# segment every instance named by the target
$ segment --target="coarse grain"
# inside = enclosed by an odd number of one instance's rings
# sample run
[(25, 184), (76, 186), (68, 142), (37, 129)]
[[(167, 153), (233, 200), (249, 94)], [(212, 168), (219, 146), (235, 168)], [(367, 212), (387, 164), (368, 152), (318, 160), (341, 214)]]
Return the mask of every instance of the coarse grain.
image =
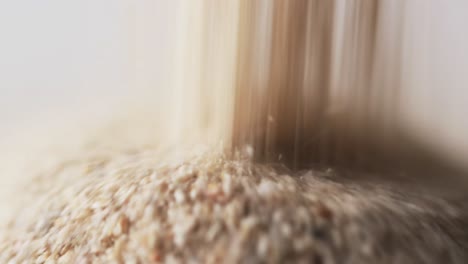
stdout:
[(138, 152), (115, 151), (107, 154), (104, 162), (97, 161), (90, 152), (88, 159), (81, 158), (61, 165), (61, 169), (42, 173), (25, 188), (34, 186), (30, 199), (19, 208), (0, 244), (0, 263), (282, 263), (286, 262), (309, 263), (467, 263), (465, 213), (456, 203), (421, 191), (402, 191), (402, 187), (389, 184), (347, 182), (328, 176), (329, 172), (309, 170), (293, 175), (266, 165), (259, 165), (242, 158), (230, 158), (221, 154), (206, 153), (172, 158), (158, 150)]

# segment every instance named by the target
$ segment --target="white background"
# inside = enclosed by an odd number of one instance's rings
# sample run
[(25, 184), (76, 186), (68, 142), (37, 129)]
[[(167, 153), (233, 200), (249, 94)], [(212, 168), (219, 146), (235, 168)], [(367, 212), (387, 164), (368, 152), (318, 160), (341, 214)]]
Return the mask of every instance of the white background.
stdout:
[[(176, 26), (176, 5), (185, 1), (161, 0), (0, 0), (0, 138), (5, 138), (7, 133), (17, 133), (19, 125), (30, 122), (38, 122), (42, 116), (49, 114), (64, 114), (70, 109), (76, 111), (89, 109), (93, 106), (127, 98), (141, 90), (159, 89), (171, 72), (171, 49), (175, 44), (173, 39)], [(402, 94), (405, 101), (402, 116), (410, 130), (419, 135), (448, 155), (452, 153), (464, 163), (468, 159), (458, 153), (468, 154), (468, 2), (460, 0), (441, 1), (437, 0), (400, 0), (406, 5), (404, 50), (405, 54), (403, 72), (405, 89)]]

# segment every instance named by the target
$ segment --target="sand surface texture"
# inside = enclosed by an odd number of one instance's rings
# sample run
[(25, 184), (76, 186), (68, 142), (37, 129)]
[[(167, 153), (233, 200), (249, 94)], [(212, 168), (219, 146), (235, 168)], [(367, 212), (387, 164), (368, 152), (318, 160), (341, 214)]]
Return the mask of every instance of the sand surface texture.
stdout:
[(241, 157), (229, 158), (205, 149), (185, 151), (172, 155), (167, 151), (149, 148), (111, 150), (103, 148), (84, 151), (38, 173), (21, 191), (25, 194), (0, 244), (0, 263), (7, 263), (315, 263), (466, 263), (468, 251), (466, 245), (466, 218), (462, 209), (452, 202), (413, 190), (387, 184), (350, 182), (342, 181), (334, 171), (305, 171), (291, 177), (287, 170), (254, 164)]

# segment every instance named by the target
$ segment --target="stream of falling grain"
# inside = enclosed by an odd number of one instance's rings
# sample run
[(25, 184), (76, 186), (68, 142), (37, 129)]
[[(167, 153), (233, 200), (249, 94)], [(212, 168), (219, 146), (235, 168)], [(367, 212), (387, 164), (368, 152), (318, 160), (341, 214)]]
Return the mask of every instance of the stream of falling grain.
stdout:
[[(285, 163), (294, 168), (306, 167), (312, 164), (327, 165), (365, 166), (388, 159), (380, 156), (396, 155), (399, 151), (398, 126), (396, 117), (400, 87), (401, 27), (401, 12), (391, 12), (391, 20), (386, 10), (389, 4), (381, 1), (321, 1), (317, 0), (275, 1), (222, 1), (208, 0), (186, 3), (181, 7), (182, 29), (177, 43), (182, 43), (178, 53), (176, 84), (177, 97), (175, 127), (175, 140), (179, 141), (188, 139), (221, 143), (226, 149), (237, 150), (250, 146), (254, 151), (253, 156), (258, 161)], [(403, 10), (403, 4), (393, 4), (393, 8)]]

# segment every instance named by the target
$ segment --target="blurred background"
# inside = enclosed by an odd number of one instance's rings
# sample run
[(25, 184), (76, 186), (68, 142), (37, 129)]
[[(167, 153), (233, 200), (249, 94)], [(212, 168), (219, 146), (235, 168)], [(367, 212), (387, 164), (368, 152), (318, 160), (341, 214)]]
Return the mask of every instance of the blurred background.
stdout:
[[(191, 0), (89, 0), (71, 1), (49, 0), (0, 1), (0, 163), (1, 168), (0, 187), (10, 188), (15, 168), (40, 154), (33, 151), (35, 145), (45, 147), (62, 138), (66, 141), (72, 133), (82, 133), (81, 121), (85, 119), (102, 120), (96, 116), (112, 116), (117, 111), (125, 111), (123, 105), (128, 104), (138, 105), (140, 100), (160, 108), (170, 89), (173, 64), (173, 48), (176, 44), (175, 37), (178, 26), (178, 8)], [(461, 164), (468, 164), (468, 69), (468, 2), (460, 0), (441, 1), (433, 0), (395, 1), (382, 1), (388, 8), (388, 19), (401, 18), (404, 26), (403, 39), (403, 66), (401, 72), (405, 88), (402, 92), (404, 100), (397, 111), (408, 130), (434, 149)], [(404, 10), (393, 9), (393, 2), (404, 3)], [(396, 16), (391, 16), (396, 12), (403, 12)]]
[[(30, 122), (37, 122), (39, 116), (66, 113), (68, 108), (72, 111), (82, 111), (126, 98), (140, 90), (162, 89), (171, 74), (171, 48), (175, 45), (174, 38), (177, 27), (177, 6), (184, 5), (184, 0), (147, 0), (129, 1), (125, 0), (75, 1), (43, 0), (0, 1), (0, 137), (9, 131), (19, 132), (13, 126)], [(468, 150), (468, 105), (468, 50), (468, 30), (467, 1), (414, 0), (404, 2), (404, 13), (402, 17), (404, 25), (404, 61), (403, 76), (406, 83), (404, 93), (405, 102), (403, 116), (411, 130), (422, 131), (430, 137), (429, 142), (443, 141), (441, 151)], [(392, 10), (392, 2), (402, 1), (384, 1), (390, 14), (401, 10)], [(161, 96), (153, 96), (155, 101)]]
[(172, 34), (175, 29), (175, 1), (160, 0), (152, 1), (114, 1), (106, 0), (98, 1), (21, 0), (17, 1), (0, 1), (0, 125), (3, 129), (30, 120), (34, 120), (41, 114), (62, 112), (68, 109), (83, 110), (92, 106), (129, 96), (139, 89), (154, 88), (159, 84), (161, 79), (169, 74), (170, 61), (168, 49)]
[[(130, 105), (138, 106), (135, 97), (142, 101), (149, 90), (162, 87), (170, 72), (171, 61), (169, 49), (175, 28), (176, 1), (160, 0), (129, 1), (119, 0), (89, 0), (71, 1), (49, 0), (40, 1), (30, 0), (0, 1), (0, 220), (6, 216), (8, 207), (12, 200), (7, 198), (20, 184), (37, 171), (38, 166), (42, 168), (52, 164), (66, 153), (65, 149), (71, 149), (82, 144), (86, 134), (97, 133), (92, 128), (109, 125), (102, 122), (112, 120), (114, 115), (124, 116)], [(126, 126), (115, 129), (115, 134), (126, 133)], [(157, 108), (158, 96), (151, 96), (151, 100)]]

